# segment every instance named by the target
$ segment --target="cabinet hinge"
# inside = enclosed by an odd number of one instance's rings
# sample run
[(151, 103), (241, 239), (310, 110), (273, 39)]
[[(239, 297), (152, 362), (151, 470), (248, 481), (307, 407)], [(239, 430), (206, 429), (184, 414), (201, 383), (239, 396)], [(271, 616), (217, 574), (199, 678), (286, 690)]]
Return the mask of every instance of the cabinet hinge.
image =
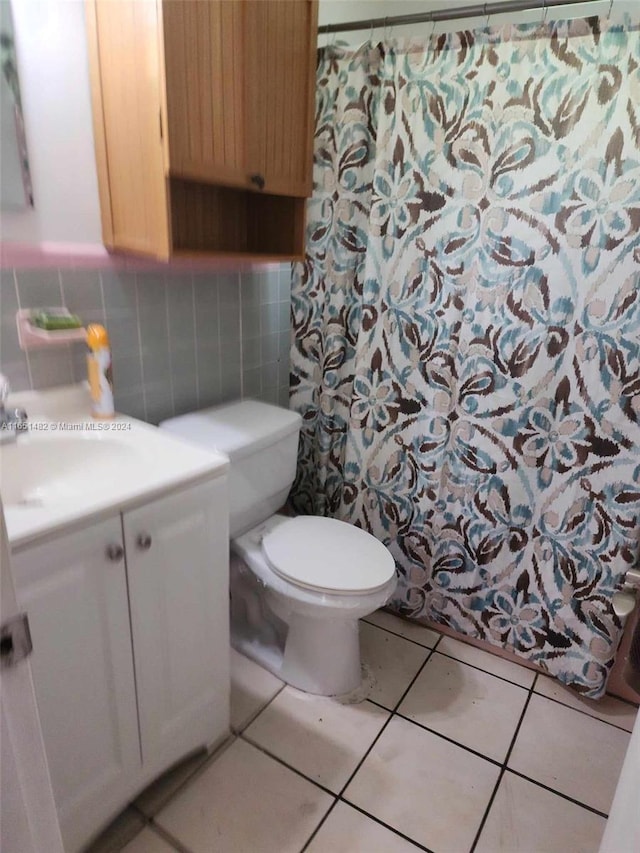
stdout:
[(33, 647), (27, 614), (23, 613), (16, 616), (2, 624), (0, 628), (0, 667), (5, 668), (14, 666), (28, 656), (31, 652)]
[(163, 127), (162, 112), (160, 109), (159, 114), (159, 123), (160, 139), (163, 140)]

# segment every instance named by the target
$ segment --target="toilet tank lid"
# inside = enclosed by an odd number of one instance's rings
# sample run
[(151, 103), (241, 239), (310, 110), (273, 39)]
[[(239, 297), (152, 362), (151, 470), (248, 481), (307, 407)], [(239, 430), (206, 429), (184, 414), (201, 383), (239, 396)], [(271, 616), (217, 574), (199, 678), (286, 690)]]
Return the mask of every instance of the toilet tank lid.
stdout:
[(253, 400), (244, 400), (233, 403), (221, 405), (179, 416), (161, 422), (159, 426), (185, 439), (201, 446), (217, 449), (233, 459), (238, 459), (262, 448), (267, 447), (288, 435), (294, 434), (299, 431), (302, 419), (298, 413), (273, 405)]

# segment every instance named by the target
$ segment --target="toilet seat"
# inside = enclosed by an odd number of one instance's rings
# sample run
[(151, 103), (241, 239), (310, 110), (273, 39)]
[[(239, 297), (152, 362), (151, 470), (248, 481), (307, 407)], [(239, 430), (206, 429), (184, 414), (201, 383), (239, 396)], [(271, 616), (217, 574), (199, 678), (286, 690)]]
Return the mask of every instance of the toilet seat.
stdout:
[(262, 541), (262, 552), (271, 570), (286, 581), (309, 590), (339, 594), (354, 595), (377, 591), (386, 586), (395, 574), (395, 562), (387, 548), (370, 534), (355, 526), (335, 519), (311, 516), (298, 516), (280, 524), (265, 535)]

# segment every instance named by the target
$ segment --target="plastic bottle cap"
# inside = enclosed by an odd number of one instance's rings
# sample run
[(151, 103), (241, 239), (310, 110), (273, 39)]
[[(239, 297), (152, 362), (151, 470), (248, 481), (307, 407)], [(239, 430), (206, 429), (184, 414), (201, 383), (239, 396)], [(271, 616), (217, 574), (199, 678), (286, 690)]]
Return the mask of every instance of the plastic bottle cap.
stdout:
[(86, 335), (87, 344), (90, 349), (95, 350), (109, 347), (109, 338), (105, 327), (100, 324), (90, 324), (87, 328), (87, 337)]

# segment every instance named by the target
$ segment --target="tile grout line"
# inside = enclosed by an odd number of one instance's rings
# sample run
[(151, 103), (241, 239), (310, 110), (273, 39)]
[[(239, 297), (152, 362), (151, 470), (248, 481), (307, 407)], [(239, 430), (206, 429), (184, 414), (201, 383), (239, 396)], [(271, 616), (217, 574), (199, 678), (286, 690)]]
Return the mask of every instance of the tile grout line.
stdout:
[(406, 716), (398, 711), (393, 714), (405, 721), (413, 724), (417, 726), (421, 729), (442, 739), (498, 767), (503, 767), (502, 762), (478, 751), (468, 746), (421, 723)]
[(262, 380), (263, 372), (262, 349), (263, 327), (263, 309), (262, 296), (265, 292), (266, 284), (266, 274), (263, 269), (257, 273), (258, 277), (257, 283), (258, 295), (257, 305), (258, 311), (258, 336), (259, 348), (258, 365), (256, 369), (258, 370), (258, 378), (259, 390), (257, 395), (258, 399), (262, 400), (263, 388), (263, 384)]
[(609, 697), (630, 706), (634, 708), (638, 711), (640, 710), (640, 705), (630, 700), (614, 694), (610, 694), (605, 692), (604, 696)]
[(150, 818), (146, 823), (144, 828), (147, 828), (159, 836), (164, 841), (172, 846), (177, 853), (193, 853), (193, 851), (181, 842), (171, 833), (164, 829), (161, 825), (157, 824), (153, 818)]
[[(160, 807), (158, 813), (188, 784), (239, 738), (334, 799), (300, 851), (305, 852), (339, 801), (359, 812), (419, 849), (431, 853), (428, 848), (418, 842), (344, 797), (345, 792), (393, 718), (397, 717), (437, 736), (501, 768), (499, 775), (470, 850), (473, 853), (479, 841), (503, 778), (507, 771), (605, 819), (606, 814), (508, 767), (509, 761), (531, 700), (534, 695), (562, 705), (559, 701), (535, 692), (535, 687), (540, 674), (536, 673), (533, 682), (528, 689), (499, 676), (494, 677), (529, 691), (505, 758), (501, 763), (468, 747), (401, 714), (398, 709), (430, 660), (436, 652), (443, 635), (439, 635), (432, 649), (372, 623), (367, 624), (419, 646), (425, 650), (427, 656), (392, 709), (388, 708), (376, 701), (368, 698), (364, 700), (387, 712), (389, 716), (345, 783), (337, 794), (255, 742), (246, 734), (247, 730), (277, 698), (287, 685), (283, 683), (275, 694), (250, 719), (241, 730), (231, 729), (231, 737), (202, 762), (180, 785)], [(166, 835), (166, 840), (173, 844), (180, 853), (192, 852), (154, 821), (157, 814), (148, 817), (133, 804), (130, 804), (146, 823), (161, 835)], [(463, 661), (457, 661), (489, 674), (494, 674)], [(571, 710), (576, 710), (586, 716), (592, 716), (585, 712), (565, 705)], [(444, 656), (454, 660), (458, 659), (440, 652)], [(615, 724), (607, 723), (615, 728), (621, 728)], [(601, 722), (606, 721), (591, 717)]]
[[(73, 365), (72, 348), (70, 344), (66, 344), (64, 348), (66, 350), (67, 356), (68, 382), (74, 383), (74, 372)], [(57, 271), (60, 296), (60, 304), (62, 307), (66, 307), (66, 300), (63, 282), (62, 270), (58, 267)]]
[(222, 395), (222, 357), (221, 334), (221, 296), (220, 292), (221, 286), (221, 278), (218, 274), (216, 277), (216, 351), (215, 355), (216, 359), (217, 379), (217, 396), (221, 401)]
[[(478, 670), (486, 673), (528, 691), (529, 688), (510, 679), (463, 660), (450, 653), (439, 651), (438, 653), (443, 656), (457, 661)], [(429, 648), (423, 643), (400, 634), (392, 630), (363, 619), (362, 621), (371, 626), (379, 629), (419, 646)], [(456, 640), (469, 648), (476, 649), (481, 653), (495, 657), (498, 661), (502, 659), (488, 651), (468, 644), (461, 640)], [(504, 661), (536, 675), (542, 674), (536, 670), (532, 670), (513, 661)], [(454, 639), (444, 634), (439, 634), (439, 638)], [(436, 633), (435, 629), (425, 628), (427, 630), (433, 631)]]
[(592, 719), (610, 726), (624, 732), (629, 735), (631, 735), (631, 731), (617, 724), (601, 718), (602, 717), (597, 717), (587, 711), (575, 707), (559, 700), (534, 691), (536, 696), (562, 706)]
[(418, 850), (424, 851), (424, 853), (432, 853), (432, 850), (423, 845), (419, 842), (395, 828), (378, 817), (368, 812), (361, 807), (339, 796), (335, 802), (340, 802), (355, 810), (369, 818), (401, 838), (405, 840)]
[[(506, 683), (524, 690), (527, 691), (531, 688), (529, 687), (502, 676), (476, 665), (463, 660), (454, 656), (454, 655), (439, 651), (438, 654), (443, 657), (469, 667), (477, 671), (485, 673)], [(538, 673), (534, 673), (534, 681)]]
[(165, 312), (167, 325), (168, 341), (169, 371), (169, 395), (171, 403), (171, 417), (175, 416), (175, 407), (173, 381), (173, 359), (172, 354), (173, 348), (171, 344), (172, 339), (170, 314), (169, 305), (169, 285), (165, 274), (163, 276), (165, 291)]
[(557, 790), (521, 772), (506, 766), (505, 771), (521, 778), (537, 786), (566, 800), (583, 809), (591, 812), (607, 820), (610, 815), (591, 806)]
[[(422, 671), (435, 652), (435, 646), (429, 654), (395, 706), (393, 710), (372, 699), (364, 700), (389, 713), (389, 717), (338, 794), (335, 793), (271, 752), (265, 747), (255, 742), (245, 734), (248, 724), (238, 736), (277, 762), (335, 798), (334, 802), (318, 824), (302, 849), (303, 853), (311, 842), (338, 802), (342, 802), (354, 808), (396, 834), (423, 850), (429, 850), (415, 840), (405, 835), (379, 818), (358, 806), (344, 797), (344, 792), (391, 720), (395, 716), (452, 744), (501, 769), (500, 773), (470, 853), (472, 853), (496, 795), (497, 790), (505, 772), (510, 772), (572, 803), (606, 819), (607, 815), (588, 805), (543, 784), (534, 779), (506, 766), (512, 751), (531, 697), (536, 694), (534, 689), (538, 674), (530, 688), (525, 688), (529, 693), (504, 761), (500, 762), (399, 713), (398, 709)], [(286, 685), (285, 683), (278, 692), (251, 721), (252, 723), (272, 703)]]
[(242, 276), (239, 271), (237, 274), (238, 298), (238, 302), (239, 322), (238, 326), (239, 332), (239, 339), (238, 343), (239, 347), (240, 369), (240, 399), (244, 401), (244, 369), (243, 346), (243, 326), (242, 293)]
[[(137, 803), (137, 799), (143, 794), (141, 791), (136, 800), (131, 801), (128, 806), (133, 810), (144, 820), (145, 824), (154, 824), (154, 826), (160, 826), (154, 822), (159, 813), (179, 794), (211, 765), (221, 757), (224, 752), (231, 747), (237, 738), (237, 737), (232, 731), (229, 736), (210, 753), (205, 752), (201, 762), (189, 772), (171, 792), (165, 799), (160, 799), (160, 802), (150, 815), (146, 814)], [(163, 829), (164, 833), (168, 831)]]
[[(438, 654), (479, 671), (483, 672), (509, 684), (519, 687), (526, 691), (530, 688), (512, 680), (483, 668), (475, 664), (472, 664), (446, 652), (438, 651)], [(399, 634), (391, 630), (367, 621), (363, 619), (366, 624), (370, 626), (378, 629), (418, 646), (422, 648), (432, 648), (422, 643)], [(535, 675), (539, 675), (538, 671), (530, 670), (526, 667), (519, 667), (531, 672)], [(491, 652), (479, 649), (481, 653), (491, 655)], [(447, 638), (447, 635), (440, 634), (437, 643), (440, 638)], [(520, 665), (513, 662), (514, 667)], [(476, 648), (471, 646), (469, 648)]]
[(247, 722), (243, 724), (241, 728), (236, 729), (230, 724), (231, 731), (238, 737), (245, 732), (248, 727), (253, 724), (262, 713), (271, 705), (284, 689), (287, 685), (284, 681), (281, 686), (274, 695), (251, 716)]
[[(559, 699), (545, 695), (534, 690), (536, 695), (599, 721), (630, 734), (630, 730), (619, 724), (606, 720), (580, 708), (577, 708)], [(528, 691), (530, 688), (510, 679), (492, 672), (477, 665), (461, 659), (452, 654), (438, 650), (438, 654), (479, 671), (490, 675), (512, 685)], [(362, 621), (368, 625), (391, 634), (402, 639), (412, 643), (422, 648), (430, 648), (424, 644), (397, 633), (390, 629), (381, 626), (363, 619)], [(629, 700), (625, 700), (611, 694), (604, 694), (615, 700), (622, 702), (640, 713), (640, 707)], [(515, 662), (506, 661), (510, 663), (532, 673), (535, 681), (537, 676), (544, 677), (553, 677), (521, 665)], [(482, 649), (478, 649), (479, 652), (497, 657), (487, 650)], [(471, 648), (478, 648), (466, 643), (465, 645)], [(440, 637), (448, 638), (448, 635), (441, 634)], [(435, 630), (427, 628), (425, 630)]]
[[(424, 647), (427, 654), (425, 659), (414, 676), (389, 714), (389, 716), (345, 783), (340, 790), (336, 798), (347, 803), (350, 801), (344, 800), (343, 795), (353, 779), (360, 769), (375, 745), (380, 738), (394, 716), (396, 711), (432, 656), (440, 640), (439, 636), (433, 649), (429, 650)], [(302, 849), (302, 853), (305, 851), (324, 823), (329, 813), (320, 821)], [(427, 849), (422, 847), (423, 850)]]
[(337, 798), (336, 794), (320, 782), (312, 779), (300, 770), (294, 767), (278, 756), (271, 752), (265, 747), (251, 739), (243, 732), (236, 737), (256, 749), (282, 766), (291, 771), (301, 778), (318, 788), (328, 795), (333, 798)]
[[(538, 780), (512, 768), (506, 767), (504, 763), (492, 758), (469, 747), (417, 721), (407, 717), (395, 711), (395, 715), (445, 740), (458, 747), (467, 751), (488, 762), (520, 777), (525, 780), (530, 782), (575, 804), (600, 816), (609, 817), (606, 813), (600, 811), (589, 805), (546, 785)], [(382, 709), (387, 710), (381, 705), (373, 700), (368, 700)], [(533, 695), (537, 696), (541, 695), (534, 692)]]
[[(190, 282), (193, 325), (193, 341), (195, 376), (196, 405), (199, 409), (200, 399), (200, 389), (199, 370), (198, 347), (197, 318), (196, 296), (195, 273), (192, 272), (189, 278)], [(174, 413), (175, 411), (175, 402), (174, 404)]]
[(305, 853), (313, 840), (324, 823), (325, 823), (329, 816), (334, 810), (337, 804), (341, 801), (339, 796), (334, 795), (334, 799), (326, 813), (323, 816), (305, 843), (300, 849), (300, 853)]
[[(22, 308), (20, 297), (20, 290), (16, 268), (14, 268), (12, 272), (16, 301), (18, 305), (18, 309)], [(27, 367), (27, 372), (29, 384), (29, 389), (33, 391), (33, 381), (31, 364), (29, 356), (29, 351), (25, 349), (24, 354)]]
[[(305, 851), (339, 800), (355, 808), (402, 837), (411, 840), (379, 819), (347, 801), (343, 798), (342, 794), (355, 775), (395, 713), (377, 703), (371, 702), (387, 712), (389, 716), (360, 761), (343, 786), (338, 794), (311, 778), (276, 755), (272, 753), (265, 747), (253, 741), (246, 733), (249, 724), (238, 734), (240, 738), (280, 764), (320, 789), (334, 798), (334, 802), (320, 821), (301, 850)], [(432, 654), (433, 650), (425, 649), (427, 657), (397, 703), (396, 707), (401, 703)], [(275, 695), (254, 718), (252, 722), (267, 708), (276, 697)], [(428, 849), (419, 844), (418, 849), (425, 850), (429, 853)], [(284, 683), (277, 695), (287, 686)], [(415, 845), (415, 841), (410, 841)], [(372, 701), (368, 699), (364, 701)]]
[[(474, 749), (418, 721), (406, 716), (398, 711), (394, 711), (394, 715), (468, 752), (496, 766), (502, 768), (504, 763)], [(588, 805), (542, 783), (524, 773), (517, 771), (512, 768), (506, 767), (505, 769), (538, 786), (569, 800), (577, 805), (594, 812), (599, 815), (607, 817), (606, 814)], [(383, 710), (389, 712), (390, 709), (373, 699), (366, 700)], [(540, 696), (534, 690), (533, 695)]]
[[(400, 634), (392, 630), (368, 621), (365, 619), (360, 620), (369, 626), (385, 632), (418, 646), (424, 648), (431, 649), (432, 647), (413, 639)], [(438, 638), (436, 642), (444, 635), (438, 633)]]
[(136, 313), (136, 321), (138, 341), (138, 355), (140, 363), (142, 381), (141, 386), (144, 420), (147, 421), (146, 387), (144, 375), (144, 362), (142, 348), (141, 326), (140, 319), (139, 302), (138, 279), (138, 273), (134, 273), (134, 286)]
[(339, 793), (341, 797), (366, 759), (375, 744), (379, 739), (400, 706), (429, 661), (434, 653), (440, 640), (439, 638), (432, 650), (427, 649), (427, 656), (410, 682), (394, 706), (390, 711), (389, 717), (366, 752)]
[[(269, 706), (282, 691), (287, 684), (282, 683), (276, 694), (252, 716), (241, 731), (237, 730), (230, 726), (230, 734), (212, 753), (203, 758), (202, 762), (191, 771), (170, 794), (166, 799), (162, 800), (153, 814), (148, 815), (137, 805), (135, 800), (129, 803), (129, 807), (144, 821), (144, 825), (152, 826), (160, 835), (164, 834), (171, 843), (182, 853), (192, 853), (187, 847), (159, 824), (156, 821), (157, 815), (189, 785), (213, 763), (218, 760), (225, 751), (232, 746), (235, 741), (241, 738), (242, 732)], [(259, 746), (248, 739), (242, 738), (255, 747)], [(273, 757), (266, 750), (260, 750)]]
[(530, 688), (517, 725), (512, 738), (492, 793), (482, 818), (476, 834), (470, 849), (470, 853), (474, 853), (476, 847), (484, 828), (498, 791), (507, 768), (507, 765), (511, 755), (532, 697), (534, 693), (534, 688), (538, 677), (537, 673)]
[(102, 306), (103, 321), (106, 328), (107, 324), (107, 318), (106, 303), (104, 293), (103, 272), (99, 270), (98, 275), (98, 280), (100, 288), (101, 308)]

